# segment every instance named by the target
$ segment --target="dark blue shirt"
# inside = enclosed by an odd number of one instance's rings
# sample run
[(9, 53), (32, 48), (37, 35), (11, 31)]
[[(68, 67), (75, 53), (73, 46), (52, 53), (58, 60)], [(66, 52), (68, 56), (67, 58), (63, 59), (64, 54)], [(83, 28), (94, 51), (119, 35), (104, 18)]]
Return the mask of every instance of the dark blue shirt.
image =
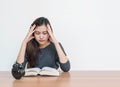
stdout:
[[(39, 49), (37, 61), (35, 67), (37, 67), (42, 68), (46, 66), (51, 67), (57, 69), (60, 67), (62, 70), (66, 72), (67, 70), (68, 72), (70, 68), (70, 64), (69, 60), (65, 63), (61, 63), (59, 60), (59, 56), (58, 55), (55, 47), (53, 43), (50, 43), (47, 47), (40, 49)], [(25, 67), (26, 64), (28, 59), (26, 55), (25, 57), (25, 60), (23, 64), (24, 64)], [(66, 55), (66, 54), (61, 44), (59, 43), (65, 55)]]

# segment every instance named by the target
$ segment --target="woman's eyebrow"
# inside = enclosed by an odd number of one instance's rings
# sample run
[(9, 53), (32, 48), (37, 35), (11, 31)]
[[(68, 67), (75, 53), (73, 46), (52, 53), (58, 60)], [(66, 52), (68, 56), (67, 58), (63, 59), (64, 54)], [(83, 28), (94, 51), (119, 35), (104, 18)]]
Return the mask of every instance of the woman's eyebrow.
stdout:
[(42, 32), (46, 32), (48, 31), (44, 31)]
[[(41, 32), (36, 30), (35, 30), (35, 32)], [(47, 30), (45, 31), (41, 31), (43, 32), (47, 32)]]
[(39, 32), (40, 31), (35, 30), (35, 32)]

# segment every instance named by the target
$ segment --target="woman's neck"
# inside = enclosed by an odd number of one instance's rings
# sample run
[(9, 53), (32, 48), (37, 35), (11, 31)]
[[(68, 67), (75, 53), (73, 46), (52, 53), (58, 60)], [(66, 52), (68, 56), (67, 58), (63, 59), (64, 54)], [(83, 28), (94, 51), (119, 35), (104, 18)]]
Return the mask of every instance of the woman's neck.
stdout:
[(40, 44), (40, 48), (44, 48), (48, 46), (50, 43), (50, 41), (49, 41), (44, 44)]

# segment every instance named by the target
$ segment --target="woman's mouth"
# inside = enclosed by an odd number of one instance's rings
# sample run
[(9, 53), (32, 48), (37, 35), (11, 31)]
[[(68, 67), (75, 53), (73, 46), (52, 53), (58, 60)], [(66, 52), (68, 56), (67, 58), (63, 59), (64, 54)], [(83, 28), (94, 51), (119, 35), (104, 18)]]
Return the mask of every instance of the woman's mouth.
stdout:
[(39, 40), (40, 42), (44, 42), (44, 40)]

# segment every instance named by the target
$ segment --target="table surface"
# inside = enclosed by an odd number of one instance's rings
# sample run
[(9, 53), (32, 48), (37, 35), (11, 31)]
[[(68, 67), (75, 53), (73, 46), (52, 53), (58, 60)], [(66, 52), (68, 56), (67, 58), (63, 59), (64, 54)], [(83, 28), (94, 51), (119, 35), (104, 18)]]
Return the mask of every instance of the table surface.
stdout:
[(18, 80), (14, 79), (11, 74), (11, 72), (4, 71), (0, 71), (0, 87), (120, 87), (120, 71), (75, 71), (65, 72), (61, 72), (59, 77), (42, 76), (30, 77), (23, 77), (22, 79)]

